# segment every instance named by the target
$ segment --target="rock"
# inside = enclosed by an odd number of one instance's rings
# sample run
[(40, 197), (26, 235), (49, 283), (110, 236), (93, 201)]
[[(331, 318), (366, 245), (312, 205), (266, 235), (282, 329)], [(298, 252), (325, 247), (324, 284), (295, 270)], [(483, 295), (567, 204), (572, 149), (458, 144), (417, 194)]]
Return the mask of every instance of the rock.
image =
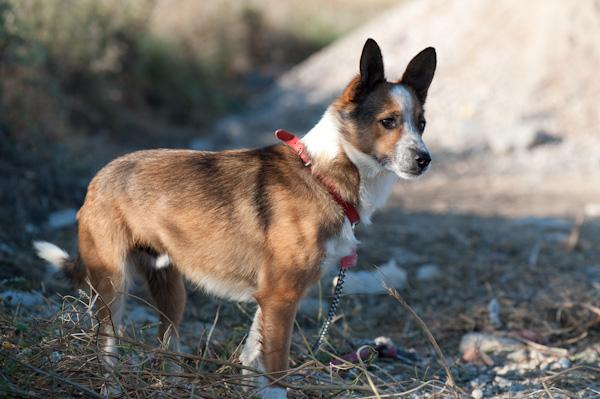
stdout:
[(62, 358), (62, 354), (60, 353), (61, 352), (55, 351), (51, 353), (50, 359), (52, 363), (59, 363)]
[(600, 217), (600, 203), (589, 203), (585, 205), (584, 210), (584, 215), (591, 218), (596, 218)]
[(77, 213), (77, 209), (69, 208), (54, 212), (50, 214), (47, 223), (47, 227), (51, 229), (57, 229), (69, 226), (76, 223)]
[(545, 242), (551, 243), (562, 244), (566, 244), (569, 238), (569, 234), (561, 232), (551, 232), (544, 234), (543, 238)]
[(482, 399), (483, 397), (483, 391), (480, 389), (474, 389), (471, 394), (471, 397), (474, 399)]
[(488, 307), (488, 314), (490, 322), (490, 323), (494, 328), (498, 329), (502, 327), (502, 324), (500, 320), (500, 305), (497, 299), (495, 298), (494, 298), (489, 302)]
[(476, 377), (473, 381), (476, 385), (482, 386), (487, 384), (492, 381), (492, 376), (491, 376), (488, 374), (483, 373)]
[(532, 149), (541, 146), (551, 144), (556, 144), (561, 142), (562, 138), (556, 135), (547, 132), (543, 130), (537, 130), (527, 144), (527, 149)]
[(189, 144), (189, 147), (194, 150), (204, 151), (211, 150), (215, 150), (215, 142), (214, 138), (210, 137), (202, 136), (204, 137), (197, 137), (191, 140)]
[(512, 361), (516, 363), (522, 363), (528, 361), (529, 357), (526, 349), (521, 349), (507, 355), (507, 358)]
[(27, 233), (34, 234), (38, 232), (39, 230), (38, 226), (35, 225), (31, 223), (29, 223), (25, 225), (25, 230)]
[(11, 246), (10, 245), (3, 242), (0, 242), (0, 252), (10, 255), (11, 255), (15, 253), (15, 249)]
[(42, 295), (36, 292), (30, 292), (14, 291), (11, 290), (0, 293), (0, 298), (5, 302), (11, 305), (15, 305), (19, 303), (25, 306), (33, 306), (41, 304), (45, 301)]
[(537, 228), (541, 230), (569, 230), (572, 224), (569, 220), (565, 219), (549, 217), (535, 217), (526, 217), (514, 219), (512, 223), (518, 226), (524, 226)]
[(477, 333), (473, 332), (464, 335), (461, 340), (460, 346), (460, 350), (462, 354), (474, 347), (483, 352), (515, 351), (523, 348), (524, 344), (514, 339), (504, 337), (500, 337), (484, 333)]
[(600, 290), (600, 264), (596, 265), (594, 265), (586, 266), (583, 270), (583, 271), (585, 275), (588, 279), (595, 287), (596, 289)]
[(158, 321), (158, 316), (155, 311), (146, 306), (136, 306), (129, 308), (125, 315), (127, 320), (135, 324), (154, 323)]
[(499, 386), (502, 388), (510, 387), (512, 384), (512, 382), (506, 378), (498, 376), (497, 375), (494, 379), (494, 382)]
[(571, 361), (567, 358), (562, 358), (557, 361), (551, 364), (550, 367), (551, 370), (562, 370), (567, 369), (571, 367)]
[(326, 312), (327, 310), (327, 301), (321, 300), (314, 298), (309, 298), (305, 297), (299, 302), (298, 312), (304, 314), (314, 317), (321, 311)]
[(424, 260), (423, 257), (405, 249), (401, 248), (394, 248), (392, 251), (392, 256), (395, 261), (400, 264), (411, 264), (421, 262)]
[(420, 266), (417, 270), (416, 275), (416, 279), (419, 281), (429, 281), (437, 278), (442, 274), (438, 266), (434, 264), (425, 264), (427, 265)]
[[(348, 271), (344, 284), (344, 294), (387, 294), (387, 290), (386, 286), (392, 288), (400, 289), (404, 288), (407, 280), (407, 275), (406, 271), (397, 265), (393, 258), (384, 265), (372, 271)], [(333, 281), (334, 286), (337, 282), (337, 276)]]
[[(499, 134), (488, 134), (488, 144), (492, 151), (497, 154), (505, 154), (515, 152), (525, 154), (534, 149), (543, 146), (551, 144), (558, 144), (563, 141), (562, 137), (549, 133), (546, 131), (527, 124), (515, 124), (507, 126), (501, 126), (497, 128), (490, 129), (490, 131), (497, 131)], [(501, 134), (501, 131), (510, 131), (510, 134)]]

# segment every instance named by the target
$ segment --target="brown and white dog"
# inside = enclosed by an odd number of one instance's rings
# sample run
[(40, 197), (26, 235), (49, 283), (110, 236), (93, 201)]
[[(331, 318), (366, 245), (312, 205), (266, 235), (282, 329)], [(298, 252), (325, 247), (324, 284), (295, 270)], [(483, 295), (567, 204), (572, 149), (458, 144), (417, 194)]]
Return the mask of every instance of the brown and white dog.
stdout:
[[(145, 277), (161, 319), (159, 338), (179, 326), (186, 301), (184, 278), (211, 294), (234, 301), (256, 301), (258, 308), (241, 356), (243, 364), (266, 372), (275, 380), (288, 368), (290, 342), (297, 305), (305, 292), (326, 270), (352, 251), (357, 241), (342, 208), (332, 197), (322, 182), (306, 171), (298, 155), (288, 146), (278, 144), (266, 148), (213, 152), (182, 150), (153, 150), (131, 153), (112, 161), (93, 178), (78, 216), (79, 258), (71, 259), (66, 252), (47, 242), (35, 242), (39, 256), (62, 269), (78, 286), (89, 280), (102, 299), (98, 310), (103, 332), (111, 336), (121, 317), (130, 276), (135, 272)], [(334, 187), (340, 197), (356, 206), (363, 223), (368, 223), (374, 211), (384, 204), (397, 178), (413, 179), (428, 170), (431, 158), (422, 138), (425, 122), (423, 106), (436, 68), (436, 52), (429, 47), (413, 58), (400, 80), (391, 82), (385, 79), (381, 52), (376, 42), (370, 39), (365, 42), (360, 61), (360, 72), (328, 108), (320, 121), (301, 139), (312, 161), (312, 171)], [(260, 395), (265, 398), (286, 397), (285, 389), (263, 377)], [(105, 349), (104, 360), (109, 363), (115, 350), (115, 338), (100, 338)]]

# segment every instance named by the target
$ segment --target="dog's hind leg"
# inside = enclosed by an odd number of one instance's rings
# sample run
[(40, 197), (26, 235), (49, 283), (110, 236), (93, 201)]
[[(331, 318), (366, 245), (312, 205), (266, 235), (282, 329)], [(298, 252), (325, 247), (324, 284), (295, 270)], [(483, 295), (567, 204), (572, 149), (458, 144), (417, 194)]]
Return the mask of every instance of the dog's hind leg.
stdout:
[(99, 296), (97, 303), (97, 317), (99, 324), (99, 332), (98, 343), (102, 352), (101, 359), (106, 366), (111, 367), (115, 365), (117, 360), (117, 353), (116, 340), (121, 324), (125, 302), (125, 296), (127, 292), (127, 283), (124, 274), (121, 270), (114, 270), (110, 271), (99, 267), (90, 268), (89, 276), (92, 285)]
[(79, 248), (80, 256), (87, 269), (91, 285), (98, 295), (96, 316), (99, 323), (99, 333), (98, 342), (101, 352), (100, 358), (106, 366), (111, 367), (117, 363), (117, 355), (116, 340), (121, 322), (125, 303), (125, 296), (127, 292), (127, 280), (128, 266), (126, 260), (126, 242), (114, 240), (108, 241), (102, 241), (98, 235), (91, 234), (84, 224), (80, 223), (79, 230)]
[(156, 268), (146, 268), (145, 277), (156, 307), (159, 312), (161, 323), (158, 332), (158, 338), (161, 343), (172, 350), (179, 350), (179, 326), (182, 319), (186, 301), (186, 293), (183, 276), (171, 263), (168, 267)]

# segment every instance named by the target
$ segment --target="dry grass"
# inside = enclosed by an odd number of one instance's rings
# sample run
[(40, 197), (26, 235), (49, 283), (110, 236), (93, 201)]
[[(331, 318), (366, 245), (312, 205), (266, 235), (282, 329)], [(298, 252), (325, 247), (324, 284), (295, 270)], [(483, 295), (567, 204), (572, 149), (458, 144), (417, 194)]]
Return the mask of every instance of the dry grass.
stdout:
[[(28, 310), (16, 309), (12, 313), (0, 313), (0, 332), (2, 337), (0, 391), (7, 396), (48, 397), (67, 396), (102, 397), (108, 393), (112, 396), (149, 398), (157, 397), (245, 398), (254, 391), (252, 377), (260, 374), (241, 375), (242, 368), (259, 373), (243, 366), (237, 361), (238, 345), (234, 344), (226, 351), (232, 355), (209, 357), (199, 354), (176, 352), (144, 343), (144, 337), (148, 340), (148, 332), (140, 329), (136, 340), (123, 335), (120, 339), (120, 352), (118, 366), (108, 371), (98, 360), (97, 333), (94, 306), (95, 298), (81, 291), (78, 297), (65, 296), (60, 304), (50, 301), (44, 306), (48, 317), (37, 316), (32, 319)], [(344, 361), (334, 354), (326, 351), (316, 356), (309, 351), (308, 339), (300, 330), (301, 342), (296, 342), (294, 366), (286, 375), (286, 380), (279, 381), (290, 390), (290, 397), (304, 398), (313, 397), (348, 397), (379, 398), (425, 392), (440, 394), (453, 392), (452, 388), (437, 377), (426, 379), (417, 377), (423, 372), (416, 368), (410, 371), (413, 377), (398, 379), (373, 362), (373, 357), (355, 365)], [(326, 360), (336, 359), (342, 362), (334, 366)], [(57, 305), (61, 310), (52, 314)]]
[[(557, 237), (557, 228), (569, 238), (570, 224), (558, 223), (558, 227), (547, 228), (510, 219), (467, 215), (405, 212), (392, 207), (375, 219), (376, 230), (358, 232), (361, 239), (360, 267), (386, 262), (400, 243), (411, 243), (405, 248), (423, 256), (420, 262), (403, 265), (411, 277), (421, 262), (437, 263), (444, 274), (428, 284), (409, 278), (409, 285), (400, 296), (343, 296), (339, 315), (331, 330), (325, 352), (311, 354), (310, 349), (321, 321), (313, 315), (299, 314), (292, 349), (292, 367), (285, 382), (292, 398), (335, 397), (463, 397), (471, 392), (473, 381), (483, 375), (490, 375), (493, 395), (499, 398), (542, 398), (553, 397), (593, 398), (600, 390), (600, 371), (597, 365), (600, 348), (600, 282), (597, 261), (600, 255), (595, 239), (600, 228), (594, 219), (578, 223), (579, 238), (573, 250), (544, 237)], [(0, 390), (15, 397), (43, 397), (51, 392), (88, 397), (83, 388), (99, 393), (110, 388), (124, 397), (248, 397), (246, 390), (253, 382), (241, 375), (238, 354), (253, 314), (251, 307), (212, 300), (195, 293), (191, 295), (182, 330), (182, 354), (159, 348), (154, 336), (156, 319), (129, 319), (120, 342), (120, 365), (108, 373), (97, 359), (95, 319), (89, 296), (49, 296), (47, 303), (33, 308), (0, 304), (0, 340), (3, 344), (0, 359)], [(462, 362), (458, 344), (463, 334), (474, 331), (515, 338), (524, 343), (527, 356), (540, 360), (533, 366), (511, 360), (501, 353), (487, 353), (494, 365), (478, 366)], [(390, 336), (400, 348), (413, 349), (418, 361), (411, 362), (370, 357), (356, 364), (331, 365), (330, 361), (359, 348), (378, 335)], [(487, 306), (492, 297), (499, 301), (501, 328), (490, 325)], [(522, 387), (518, 394), (495, 385), (496, 374)], [(147, 307), (137, 296), (131, 296), (128, 314)], [(0, 282), (0, 289), (23, 289), (33, 285), (8, 281)], [(528, 261), (532, 246), (543, 240), (535, 266)], [(569, 359), (570, 367), (555, 370), (550, 366), (560, 358)], [(72, 242), (74, 230), (63, 238)], [(165, 366), (179, 364), (178, 371)]]

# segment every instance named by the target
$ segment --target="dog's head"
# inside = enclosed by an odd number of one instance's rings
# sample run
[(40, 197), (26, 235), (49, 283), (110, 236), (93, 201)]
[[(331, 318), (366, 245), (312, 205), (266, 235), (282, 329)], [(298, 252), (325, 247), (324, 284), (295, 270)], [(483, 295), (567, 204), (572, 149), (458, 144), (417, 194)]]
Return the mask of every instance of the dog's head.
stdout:
[(373, 39), (368, 39), (363, 48), (360, 63), (360, 74), (351, 81), (335, 104), (338, 113), (347, 154), (356, 163), (360, 163), (374, 170), (388, 170), (403, 178), (411, 179), (420, 176), (428, 170), (431, 160), (430, 154), (422, 138), (426, 123), (424, 113), (424, 105), (429, 87), (436, 69), (436, 51), (430, 47), (423, 50), (410, 61), (401, 79), (397, 81), (387, 81), (384, 75), (383, 59), (378, 45)]

